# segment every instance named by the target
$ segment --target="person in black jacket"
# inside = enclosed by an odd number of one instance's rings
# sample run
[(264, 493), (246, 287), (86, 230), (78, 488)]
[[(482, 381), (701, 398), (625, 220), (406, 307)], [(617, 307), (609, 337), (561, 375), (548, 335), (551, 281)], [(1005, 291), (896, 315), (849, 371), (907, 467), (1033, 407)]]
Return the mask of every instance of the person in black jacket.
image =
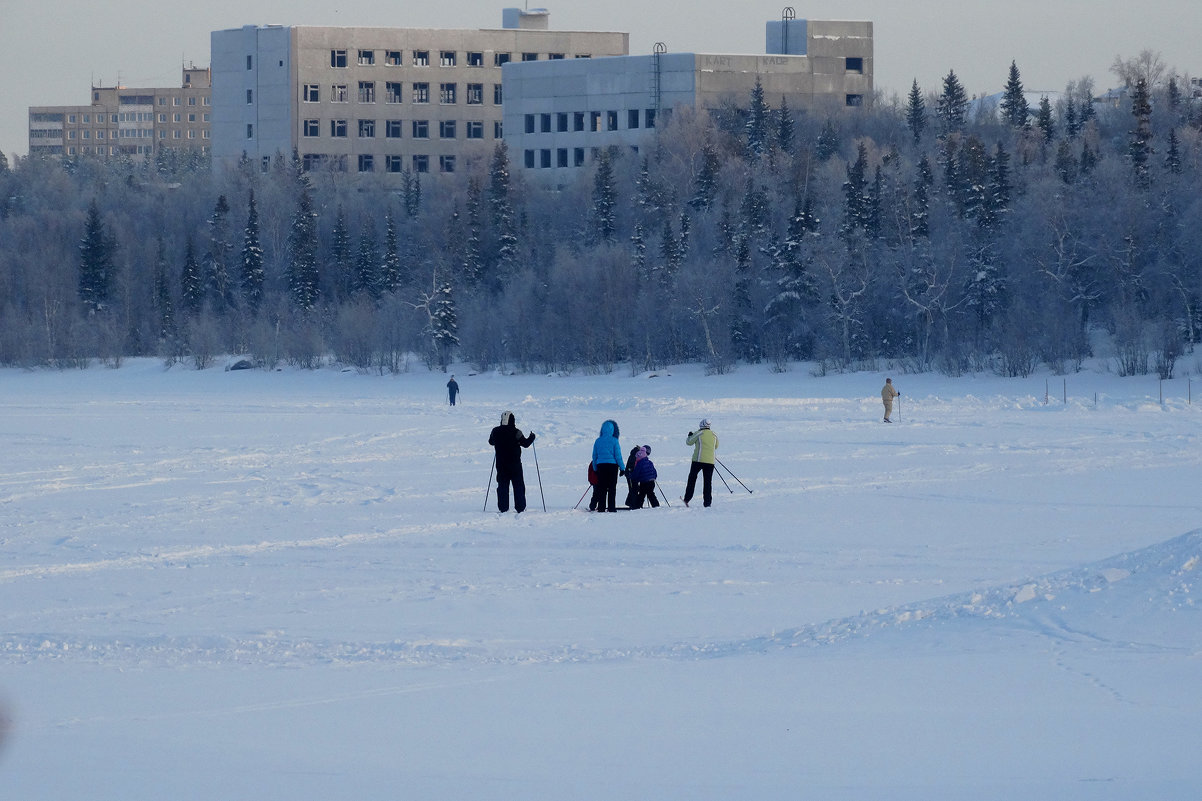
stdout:
[(492, 429), (488, 443), (493, 446), (496, 454), (497, 496), (498, 511), (503, 513), (509, 510), (509, 489), (511, 484), (513, 489), (513, 505), (516, 513), (522, 513), (526, 507), (525, 489), (521, 458), (521, 448), (528, 447), (535, 441), (536, 436), (533, 431), (526, 437), (516, 426), (512, 411), (504, 411), (501, 416), (501, 424)]

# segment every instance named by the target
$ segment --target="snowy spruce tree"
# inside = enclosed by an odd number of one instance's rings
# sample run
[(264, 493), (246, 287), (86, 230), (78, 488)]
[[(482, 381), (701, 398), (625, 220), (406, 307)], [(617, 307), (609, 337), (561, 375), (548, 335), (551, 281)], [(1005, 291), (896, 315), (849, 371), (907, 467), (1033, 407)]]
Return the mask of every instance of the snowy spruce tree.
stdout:
[(317, 217), (310, 191), (303, 189), (293, 218), (288, 240), (289, 256), (287, 267), (287, 278), (288, 288), (293, 306), (302, 311), (310, 311), (315, 308), (319, 295), (319, 283)]
[(967, 122), (968, 97), (966, 91), (952, 69), (943, 80), (943, 88), (936, 105), (935, 116), (939, 124), (939, 132), (941, 136), (957, 133), (963, 130)]
[(253, 188), (249, 191), (247, 219), (244, 235), (241, 262), (240, 285), (243, 300), (248, 310), (253, 314), (257, 312), (262, 302), (265, 280), (264, 258), (260, 240), (259, 221), (256, 198)]
[(100, 213), (98, 202), (94, 198), (89, 204), (83, 237), (79, 247), (80, 255), (78, 281), (78, 294), (89, 314), (98, 312), (107, 306), (114, 279), (116, 243), (107, 230)]
[(407, 281), (403, 273), (395, 218), (390, 209), (385, 215), (385, 230), (384, 249), (381, 278), (381, 291), (387, 294), (393, 294)]
[(359, 244), (354, 267), (354, 278), (352, 286), (352, 296), (365, 295), (376, 301), (382, 295), (381, 278), (382, 268), (375, 223), (371, 216), (367, 216), (362, 224), (359, 240)]
[(438, 366), (444, 373), (452, 360), (455, 348), (459, 345), (457, 314), (452, 286), (447, 280), (442, 280), (435, 274), (432, 278), (432, 290), (424, 295), (416, 308), (426, 311), (427, 321), (424, 332), (430, 343), (429, 364)]
[(209, 236), (210, 242), (205, 273), (206, 294), (213, 310), (221, 314), (232, 308), (234, 304), (233, 285), (230, 274), (230, 254), (233, 247), (230, 241), (228, 219), (230, 208), (225, 195), (221, 194), (216, 201), (209, 223)]
[(920, 145), (927, 123), (925, 101), (915, 78), (908, 96), (906, 111), (906, 123), (915, 145)]
[(612, 162), (613, 154), (610, 148), (602, 148), (598, 158), (594, 175), (592, 199), (593, 239), (597, 242), (606, 243), (614, 241), (617, 225), (616, 219), (617, 199), (616, 181)]
[(1029, 126), (1030, 109), (1024, 93), (1024, 89), (1016, 63), (1012, 61), (1000, 106), (1003, 121), (1013, 129), (1022, 130)]
[(180, 277), (180, 286), (181, 294), (180, 298), (181, 312), (190, 317), (197, 315), (200, 311), (204, 302), (204, 280), (201, 269), (196, 257), (192, 235), (186, 237), (184, 259)]
[(755, 163), (767, 152), (769, 139), (768, 135), (770, 110), (765, 100), (764, 89), (757, 74), (754, 87), (752, 88), (745, 129), (747, 158), (749, 162)]
[(1135, 185), (1140, 188), (1150, 187), (1149, 163), (1152, 150), (1151, 106), (1147, 82), (1141, 76), (1132, 88), (1131, 101), (1131, 112), (1135, 120), (1135, 126), (1131, 131), (1128, 149), (1128, 156), (1131, 163)]

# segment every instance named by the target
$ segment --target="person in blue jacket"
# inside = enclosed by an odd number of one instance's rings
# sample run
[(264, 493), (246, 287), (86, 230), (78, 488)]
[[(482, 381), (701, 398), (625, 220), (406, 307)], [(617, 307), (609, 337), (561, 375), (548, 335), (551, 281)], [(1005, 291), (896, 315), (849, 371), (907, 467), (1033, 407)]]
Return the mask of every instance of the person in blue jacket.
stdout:
[(614, 420), (605, 420), (593, 447), (592, 464), (598, 478), (594, 491), (591, 507), (598, 511), (617, 512), (616, 492), (618, 475), (625, 472), (622, 468), (624, 462), (619, 441), (619, 426)]
[(645, 445), (637, 449), (635, 465), (629, 476), (634, 486), (634, 496), (630, 508), (635, 509), (642, 508), (645, 499), (652, 508), (657, 508), (659, 504), (655, 492), (657, 473), (656, 469), (649, 457), (650, 447)]

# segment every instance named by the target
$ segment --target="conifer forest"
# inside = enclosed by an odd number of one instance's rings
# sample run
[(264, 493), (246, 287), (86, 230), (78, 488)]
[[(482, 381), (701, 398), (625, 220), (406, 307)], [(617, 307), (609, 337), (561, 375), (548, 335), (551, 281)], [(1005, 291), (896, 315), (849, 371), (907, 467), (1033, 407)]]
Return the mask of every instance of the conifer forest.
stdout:
[(450, 174), (359, 175), (334, 168), (303, 172), (294, 153), (217, 172), (204, 160), (161, 155), (149, 161), (0, 159), (0, 365), (78, 367), (149, 355), (206, 367), (231, 354), (259, 367), (341, 365), (365, 371), (394, 372), (464, 362), (479, 370), (637, 372), (690, 361), (722, 373), (742, 362), (815, 362), (822, 371), (870, 367), (1021, 376), (1041, 368), (1068, 373), (1092, 356), (1106, 356), (1121, 375), (1157, 372), (1166, 378), (1202, 337), (1202, 106), (1189, 81), (1154, 60), (1115, 62), (1123, 90), (1100, 97), (1087, 77), (1033, 106), (1013, 64), (998, 103), (971, 100), (956, 76), (857, 108), (795, 109), (758, 89), (717, 110), (674, 109), (640, 149), (603, 149), (567, 186), (545, 186), (500, 144), (483, 146)]

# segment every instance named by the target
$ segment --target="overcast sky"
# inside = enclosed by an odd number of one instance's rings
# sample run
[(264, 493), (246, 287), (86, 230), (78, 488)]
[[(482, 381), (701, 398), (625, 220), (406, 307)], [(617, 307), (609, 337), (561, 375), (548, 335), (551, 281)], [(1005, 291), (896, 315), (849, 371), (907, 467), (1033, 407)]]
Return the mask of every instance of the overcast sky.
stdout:
[[(478, 0), (209, 0), (170, 4), (157, 0), (59, 0), (50, 4), (33, 0), (0, 0), (0, 71), (5, 77), (0, 93), (0, 151), (10, 156), (27, 154), (28, 106), (86, 104), (92, 83), (141, 87), (178, 85), (182, 63), (209, 64), (209, 31), (251, 24), (473, 28), (500, 27), (502, 7), (526, 5), (521, 2)], [(1101, 90), (1113, 84), (1110, 66), (1116, 56), (1133, 57), (1146, 48), (1160, 53), (1166, 64), (1184, 74), (1202, 75), (1202, 2), (1198, 0), (1143, 0), (1120, 3), (1107, 0), (917, 0), (813, 0), (793, 6), (799, 18), (873, 20), (876, 87), (904, 95), (915, 78), (924, 90), (936, 90), (949, 69), (954, 69), (970, 94), (990, 94), (1002, 88), (1011, 60), (1016, 61), (1027, 90), (1061, 90), (1067, 82), (1089, 74)], [(779, 19), (787, 3), (776, 0), (644, 0), (625, 2), (549, 0), (527, 5), (550, 8), (552, 28), (560, 30), (604, 30), (630, 32), (631, 53), (648, 53), (660, 40), (672, 51), (763, 53), (765, 21)]]

